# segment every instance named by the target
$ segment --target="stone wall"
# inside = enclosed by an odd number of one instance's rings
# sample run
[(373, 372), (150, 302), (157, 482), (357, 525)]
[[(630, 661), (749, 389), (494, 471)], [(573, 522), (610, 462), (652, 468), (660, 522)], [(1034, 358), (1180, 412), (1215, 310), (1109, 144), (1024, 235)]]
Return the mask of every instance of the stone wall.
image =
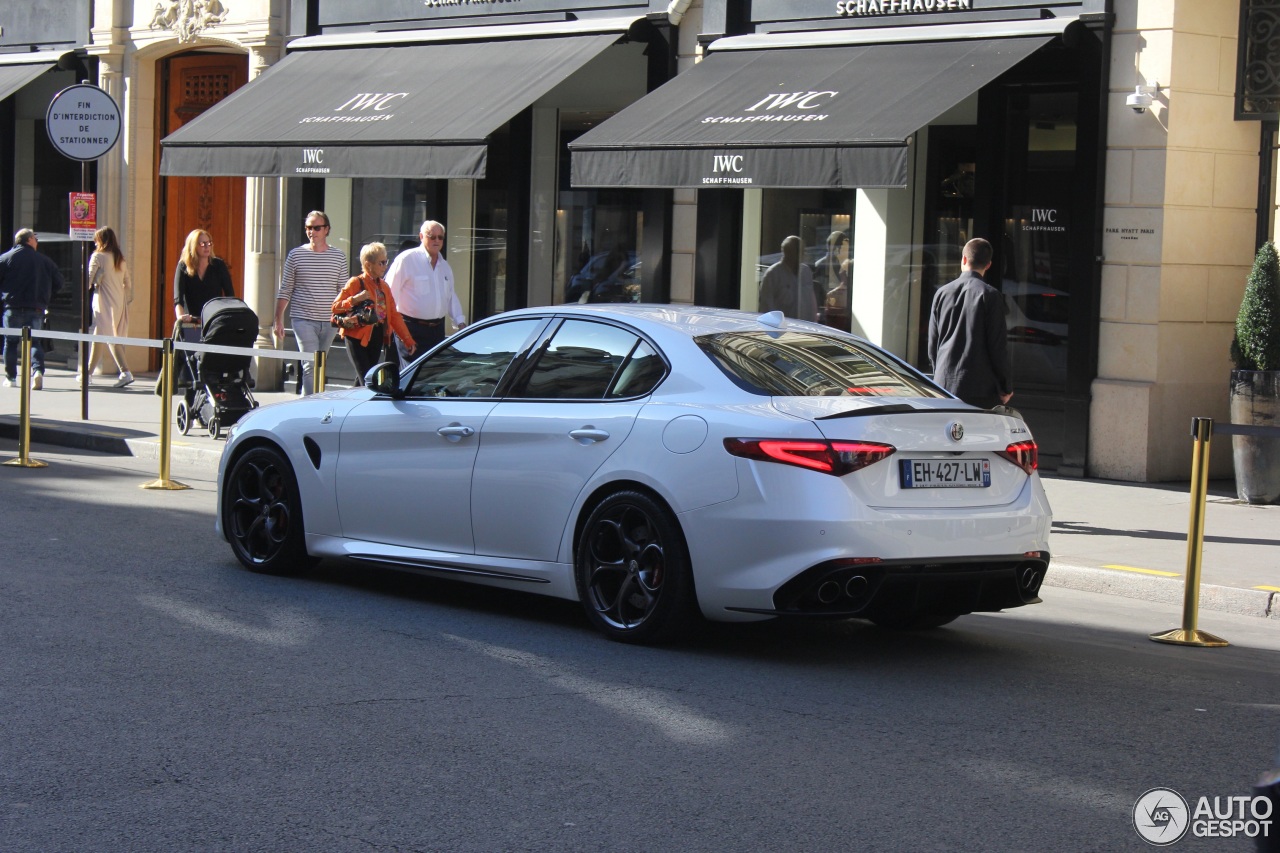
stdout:
[[(1088, 473), (1092, 476), (1138, 481), (1182, 480), (1190, 477), (1190, 420), (1196, 416), (1228, 419), (1229, 340), (1254, 251), (1260, 130), (1257, 122), (1236, 122), (1233, 116), (1239, 3), (1234, 0), (1117, 0), (1111, 57), (1104, 212), (1104, 259), (1100, 305), (1099, 374), (1093, 385)], [(1157, 87), (1151, 109), (1137, 115), (1125, 102), (1135, 86)], [(1211, 475), (1231, 476), (1229, 440), (1214, 441)]]

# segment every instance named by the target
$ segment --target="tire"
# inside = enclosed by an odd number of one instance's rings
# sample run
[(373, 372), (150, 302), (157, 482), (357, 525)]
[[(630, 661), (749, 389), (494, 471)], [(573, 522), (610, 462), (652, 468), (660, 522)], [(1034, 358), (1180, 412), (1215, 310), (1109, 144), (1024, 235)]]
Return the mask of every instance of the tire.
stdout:
[(576, 551), (575, 574), (579, 596), (590, 622), (610, 639), (630, 643), (659, 643), (674, 640), (691, 627), (698, 614), (692, 572), (679, 523), (668, 508), (642, 492), (627, 490), (611, 494), (594, 508), (583, 528)]
[(219, 417), (215, 414), (210, 419), (208, 426), (208, 430), (212, 439), (218, 439), (221, 435), (221, 423)]
[(189, 434), (192, 424), (192, 414), (185, 400), (179, 402), (176, 415), (177, 426), (181, 434), (185, 436)]
[(301, 500), (292, 467), (276, 447), (263, 446), (251, 449), (234, 462), (225, 483), (222, 503), (223, 529), (238, 560), (251, 571), (268, 574), (285, 575), (295, 574), (308, 568), (315, 562), (306, 552)]
[(922, 613), (912, 613), (885, 615), (870, 617), (870, 621), (878, 627), (890, 630), (927, 630), (937, 628), (947, 624), (958, 618), (960, 614), (948, 613), (924, 612)]

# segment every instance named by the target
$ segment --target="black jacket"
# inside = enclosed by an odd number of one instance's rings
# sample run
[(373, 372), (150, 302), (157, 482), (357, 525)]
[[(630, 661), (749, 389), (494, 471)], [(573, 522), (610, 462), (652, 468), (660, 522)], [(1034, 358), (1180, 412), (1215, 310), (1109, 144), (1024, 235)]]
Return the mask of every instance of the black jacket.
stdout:
[(966, 402), (986, 408), (1000, 404), (999, 396), (1013, 392), (1008, 351), (1003, 295), (974, 272), (963, 272), (960, 277), (939, 289), (932, 304), (929, 323), (928, 350), (936, 382)]
[(29, 310), (46, 310), (53, 296), (62, 290), (64, 282), (60, 272), (53, 261), (26, 244), (20, 244), (0, 256), (0, 292), (6, 308)]

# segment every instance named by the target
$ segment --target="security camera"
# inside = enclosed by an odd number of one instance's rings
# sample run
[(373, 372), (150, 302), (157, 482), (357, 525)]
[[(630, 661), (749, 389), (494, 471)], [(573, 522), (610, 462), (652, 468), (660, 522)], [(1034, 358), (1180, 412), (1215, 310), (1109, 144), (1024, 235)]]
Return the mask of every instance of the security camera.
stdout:
[(1145, 113), (1153, 104), (1153, 97), (1152, 92), (1160, 90), (1157, 83), (1155, 86), (1149, 87), (1140, 85), (1136, 86), (1134, 93), (1127, 96), (1125, 104), (1137, 114)]

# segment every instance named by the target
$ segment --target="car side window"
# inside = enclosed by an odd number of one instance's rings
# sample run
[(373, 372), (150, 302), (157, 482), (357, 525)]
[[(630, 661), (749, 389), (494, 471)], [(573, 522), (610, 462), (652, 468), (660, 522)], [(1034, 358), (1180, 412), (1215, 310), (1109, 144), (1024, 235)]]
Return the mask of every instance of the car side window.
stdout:
[(419, 364), (407, 390), (407, 397), (492, 397), (509, 366), (540, 328), (543, 321), (539, 319), (525, 319), (491, 325), (460, 336)]
[(666, 365), (655, 349), (641, 339), (622, 368), (607, 396), (611, 399), (642, 396), (651, 392), (666, 374)]
[(604, 399), (620, 368), (635, 348), (639, 339), (635, 334), (608, 324), (578, 320), (567, 320), (556, 331), (550, 340), (541, 348), (523, 386), (514, 390), (511, 396), (532, 399)]

